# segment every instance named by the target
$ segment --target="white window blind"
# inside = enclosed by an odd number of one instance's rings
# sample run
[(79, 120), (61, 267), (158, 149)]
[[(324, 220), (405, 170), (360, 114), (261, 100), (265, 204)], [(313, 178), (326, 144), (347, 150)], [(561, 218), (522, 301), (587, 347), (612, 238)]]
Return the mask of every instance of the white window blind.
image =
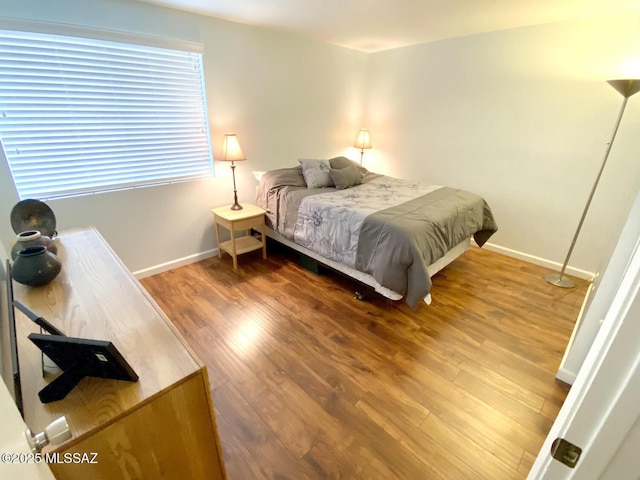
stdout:
[(0, 136), (20, 198), (48, 199), (65, 196), (202, 178), (213, 174), (201, 54), (197, 53), (91, 39), (0, 30)]

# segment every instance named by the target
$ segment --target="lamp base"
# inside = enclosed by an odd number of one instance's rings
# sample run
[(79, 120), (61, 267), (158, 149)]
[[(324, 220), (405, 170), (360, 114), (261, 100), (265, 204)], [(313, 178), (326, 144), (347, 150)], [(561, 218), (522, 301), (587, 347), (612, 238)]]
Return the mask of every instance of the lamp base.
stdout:
[(554, 273), (551, 273), (544, 275), (544, 279), (549, 283), (556, 286), (563, 288), (571, 288), (575, 287), (575, 283), (571, 280), (563, 275), (562, 276), (558, 274)]
[(234, 202), (232, 206), (229, 208), (232, 210), (240, 210), (244, 208), (238, 203), (238, 199), (237, 192), (235, 188), (235, 174), (234, 177)]

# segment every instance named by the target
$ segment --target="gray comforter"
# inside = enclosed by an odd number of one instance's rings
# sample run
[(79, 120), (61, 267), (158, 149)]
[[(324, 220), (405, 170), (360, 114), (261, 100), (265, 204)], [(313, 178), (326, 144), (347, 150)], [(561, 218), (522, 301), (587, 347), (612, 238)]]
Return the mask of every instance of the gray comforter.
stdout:
[(482, 198), (469, 192), (443, 187), (434, 186), (368, 173), (363, 177), (363, 185), (339, 191), (333, 188), (307, 189), (301, 171), (299, 167), (266, 172), (258, 186), (257, 201), (267, 212), (267, 224), (281, 235), (326, 257), (371, 275), (382, 285), (404, 296), (413, 309), (426, 296), (432, 286), (426, 267), (439, 259), (449, 250), (472, 234), (480, 246), (497, 230), (490, 208)]
[(469, 192), (444, 187), (428, 194), (368, 216), (363, 223), (359, 237), (356, 265), (356, 269), (369, 273), (382, 285), (403, 295), (411, 308), (415, 308), (431, 289), (431, 280), (427, 272), (427, 267), (446, 254), (449, 250), (472, 234), (478, 246), (482, 246), (497, 229), (491, 210), (482, 198)]

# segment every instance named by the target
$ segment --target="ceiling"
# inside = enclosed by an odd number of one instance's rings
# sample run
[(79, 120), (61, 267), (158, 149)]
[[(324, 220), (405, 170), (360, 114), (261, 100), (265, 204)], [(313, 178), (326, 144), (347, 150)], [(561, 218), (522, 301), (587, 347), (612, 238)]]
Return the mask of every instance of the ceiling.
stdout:
[(492, 31), (598, 16), (640, 11), (640, 0), (140, 0), (146, 2), (207, 15), (249, 25), (267, 27), (295, 33), (323, 42), (367, 52), (373, 52), (387, 49)]

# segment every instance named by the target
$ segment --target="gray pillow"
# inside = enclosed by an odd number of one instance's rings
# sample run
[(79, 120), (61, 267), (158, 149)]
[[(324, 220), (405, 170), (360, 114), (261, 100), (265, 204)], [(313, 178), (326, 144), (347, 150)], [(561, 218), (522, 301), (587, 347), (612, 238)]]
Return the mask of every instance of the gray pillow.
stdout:
[(321, 188), (334, 186), (333, 182), (329, 173), (331, 168), (330, 165), (329, 160), (305, 159), (298, 159), (302, 167), (302, 171), (306, 184), (308, 188)]
[(357, 185), (361, 185), (361, 177), (360, 173), (356, 167), (350, 165), (345, 168), (337, 169), (330, 169), (330, 175), (332, 180), (335, 185), (336, 189), (340, 190), (348, 188)]
[(298, 167), (283, 168), (265, 172), (261, 179), (261, 183), (265, 185), (268, 188), (279, 186), (307, 187), (303, 176), (301, 166), (296, 166)]
[(353, 166), (353, 162), (349, 159), (343, 156), (339, 156), (341, 157), (336, 157), (329, 160), (331, 168), (334, 169), (342, 169), (351, 166)]
[(336, 157), (329, 160), (331, 168), (336, 169), (342, 169), (351, 166), (355, 167), (360, 173), (362, 177), (363, 176), (368, 173), (368, 170), (360, 165), (360, 164), (349, 159), (343, 156), (339, 156), (341, 157)]

